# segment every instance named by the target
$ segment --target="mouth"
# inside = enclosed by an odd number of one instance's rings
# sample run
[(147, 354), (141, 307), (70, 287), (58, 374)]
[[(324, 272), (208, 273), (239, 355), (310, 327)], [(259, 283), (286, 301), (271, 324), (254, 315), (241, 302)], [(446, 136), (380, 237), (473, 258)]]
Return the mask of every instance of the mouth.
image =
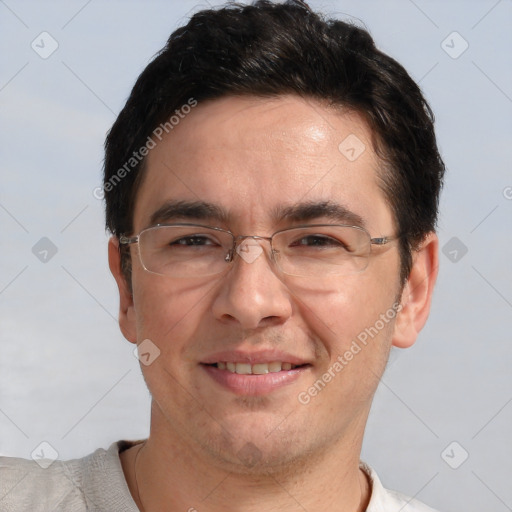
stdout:
[(222, 361), (200, 364), (210, 379), (224, 390), (239, 396), (259, 396), (268, 395), (297, 381), (307, 374), (312, 365), (308, 363), (302, 364), (292, 363), (288, 361), (259, 361), (255, 363), (235, 361)]

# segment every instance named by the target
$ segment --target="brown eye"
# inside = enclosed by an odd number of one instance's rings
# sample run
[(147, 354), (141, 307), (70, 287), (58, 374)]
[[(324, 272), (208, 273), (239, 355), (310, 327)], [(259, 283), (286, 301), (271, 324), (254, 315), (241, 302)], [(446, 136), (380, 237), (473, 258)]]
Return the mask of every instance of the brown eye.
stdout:
[(169, 245), (198, 246), (213, 245), (217, 244), (212, 240), (206, 236), (196, 235), (192, 235), (190, 236), (183, 237), (173, 241), (171, 241)]

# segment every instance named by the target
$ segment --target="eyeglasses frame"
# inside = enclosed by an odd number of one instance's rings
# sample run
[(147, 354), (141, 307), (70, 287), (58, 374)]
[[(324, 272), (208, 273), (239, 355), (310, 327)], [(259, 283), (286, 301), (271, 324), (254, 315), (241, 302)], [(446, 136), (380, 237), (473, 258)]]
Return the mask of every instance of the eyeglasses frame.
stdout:
[[(175, 223), (171, 224), (158, 224), (144, 228), (137, 235), (130, 237), (123, 234), (119, 236), (119, 244), (126, 246), (134, 244), (139, 244), (140, 236), (146, 231), (157, 228), (166, 227), (191, 227), (204, 228), (228, 234), (233, 238), (233, 245), (226, 255), (225, 258), (226, 263), (231, 263), (234, 259), (234, 254), (241, 241), (249, 238), (255, 240), (265, 240), (269, 242), (271, 251), (270, 255), (273, 262), (278, 265), (274, 255), (280, 252), (273, 248), (272, 241), (274, 236), (283, 232), (303, 228), (310, 228), (331, 226), (352, 228), (362, 231), (368, 235), (370, 244), (370, 251), (368, 258), (371, 254), (371, 245), (383, 246), (400, 238), (400, 236), (371, 237), (370, 233), (364, 228), (360, 226), (345, 224), (306, 224), (294, 226), (278, 230), (268, 237), (257, 235), (236, 235), (232, 232), (223, 228), (208, 225), (191, 223)], [(142, 259), (140, 251), (140, 245), (138, 245), (138, 251), (139, 259), (144, 269), (148, 272), (158, 275), (167, 275), (148, 270)], [(287, 273), (280, 269), (283, 273)]]

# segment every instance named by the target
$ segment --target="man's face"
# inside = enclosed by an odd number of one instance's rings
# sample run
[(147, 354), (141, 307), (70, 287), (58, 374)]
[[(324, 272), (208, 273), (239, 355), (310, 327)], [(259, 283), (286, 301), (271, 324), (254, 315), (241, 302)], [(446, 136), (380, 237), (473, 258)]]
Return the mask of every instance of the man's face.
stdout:
[[(251, 263), (236, 255), (234, 263), (221, 275), (199, 278), (173, 278), (148, 273), (139, 262), (136, 245), (132, 247), (133, 306), (128, 322), (138, 342), (148, 339), (160, 349), (160, 356), (142, 370), (153, 399), (152, 427), (163, 438), (177, 439), (197, 453), (202, 453), (225, 465), (267, 469), (335, 449), (343, 443), (360, 443), (372, 397), (384, 368), (393, 336), (393, 306), (399, 293), (399, 256), (396, 243), (372, 251), (367, 269), (361, 273), (325, 278), (282, 276), (269, 257), (268, 242), (262, 241), (263, 253)], [(358, 115), (331, 111), (319, 103), (285, 95), (276, 99), (230, 97), (197, 105), (148, 155), (146, 174), (137, 196), (134, 218), (134, 234), (151, 225), (151, 216), (168, 202), (206, 202), (225, 212), (225, 219), (178, 217), (160, 219), (166, 223), (185, 222), (221, 227), (239, 235), (271, 236), (275, 231), (301, 224), (344, 223), (326, 214), (304, 219), (280, 218), (277, 212), (306, 203), (327, 203), (340, 206), (361, 218), (372, 237), (395, 235), (393, 217), (377, 181), (377, 157), (372, 149), (370, 132)], [(247, 363), (293, 362), (301, 367), (262, 375), (237, 375), (213, 366), (215, 362)], [(354, 160), (353, 155), (363, 143), (366, 149)], [(354, 153), (344, 146), (357, 143)], [(316, 392), (308, 390), (320, 379)], [(366, 346), (360, 341), (367, 332)]]

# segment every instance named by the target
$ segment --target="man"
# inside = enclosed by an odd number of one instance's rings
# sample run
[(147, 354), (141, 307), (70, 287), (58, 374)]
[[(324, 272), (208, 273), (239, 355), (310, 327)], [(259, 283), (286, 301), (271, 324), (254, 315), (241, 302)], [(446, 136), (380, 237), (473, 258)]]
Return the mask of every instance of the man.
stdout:
[(444, 167), (436, 146), (432, 114), (417, 86), (398, 63), (376, 49), (368, 32), (340, 21), (324, 20), (298, 0), (280, 5), (261, 0), (253, 5), (201, 11), (171, 36), (166, 47), (142, 73), (106, 140), (105, 187), (107, 226), (113, 235), (109, 245), (109, 265), (120, 289), (120, 327), (127, 340), (138, 345), (142, 371), (152, 397), (150, 436), (145, 441), (120, 441), (83, 459), (52, 464), (47, 470), (20, 459), (2, 459), (0, 466), (2, 492), (8, 489), (6, 510), (205, 511), (255, 510), (364, 512), (432, 511), (427, 506), (383, 487), (374, 471), (359, 458), (370, 405), (392, 347), (411, 347), (427, 318), (438, 265), (435, 226)]

